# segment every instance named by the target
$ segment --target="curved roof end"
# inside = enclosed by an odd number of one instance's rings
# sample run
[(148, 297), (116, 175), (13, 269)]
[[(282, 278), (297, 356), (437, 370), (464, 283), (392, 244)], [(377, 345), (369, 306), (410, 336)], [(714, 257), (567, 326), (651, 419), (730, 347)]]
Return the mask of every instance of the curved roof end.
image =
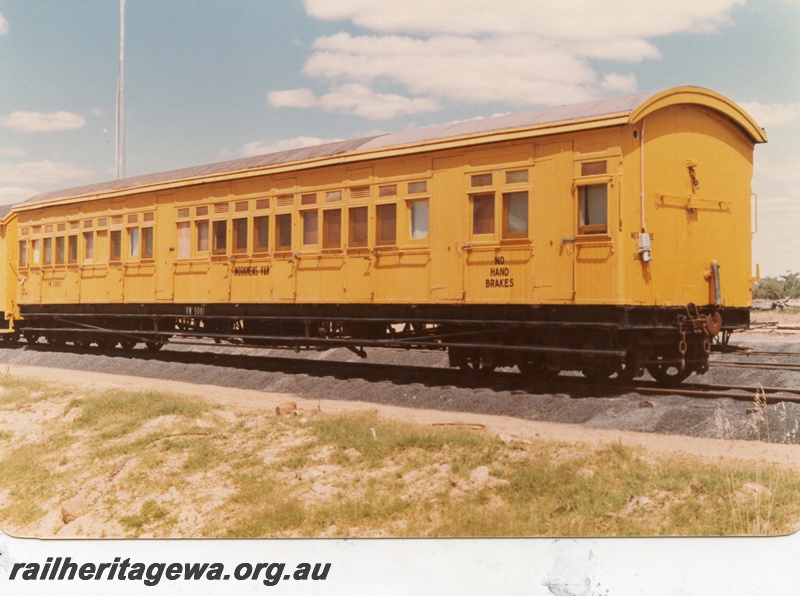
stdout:
[(753, 143), (762, 143), (767, 142), (767, 136), (765, 130), (758, 125), (753, 118), (738, 105), (726, 97), (705, 88), (689, 86), (673, 88), (654, 94), (632, 111), (630, 118), (630, 123), (635, 123), (657, 110), (675, 105), (690, 104), (702, 106), (713, 110), (725, 116), (732, 121), (750, 138)]

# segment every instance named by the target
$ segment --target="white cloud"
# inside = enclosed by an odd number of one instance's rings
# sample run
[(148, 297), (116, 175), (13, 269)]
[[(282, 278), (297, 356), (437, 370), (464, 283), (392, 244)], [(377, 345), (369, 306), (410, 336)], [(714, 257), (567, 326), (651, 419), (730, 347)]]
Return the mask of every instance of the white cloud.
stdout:
[(9, 32), (9, 26), (7, 21), (4, 17), (2, 13), (0, 13), (0, 35), (7, 35)]
[[(405, 87), (412, 95), (472, 103), (503, 101), (525, 106), (538, 103), (560, 104), (567, 97), (574, 101), (589, 100), (597, 95), (588, 87), (595, 82), (595, 72), (580, 59), (556, 48), (547, 47), (533, 38), (513, 37), (483, 39), (449, 36), (442, 36), (425, 39), (397, 36), (354, 36), (344, 33), (315, 40), (315, 51), (304, 67), (304, 74), (330, 80), (357, 82), (365, 86), (384, 81)], [(424, 111), (436, 109), (436, 104), (429, 100), (424, 106)]]
[(266, 154), (319, 145), (327, 143), (340, 141), (343, 139), (327, 139), (301, 136), (296, 138), (271, 141), (257, 141), (245, 144), (240, 150), (240, 154), (244, 156), (253, 156)]
[(625, 75), (609, 74), (604, 77), (601, 83), (601, 87), (605, 90), (616, 94), (621, 93), (634, 93), (637, 87), (637, 82), (635, 76), (631, 74)]
[(268, 102), (272, 107), (317, 108), (330, 112), (337, 112), (358, 115), (371, 120), (381, 120), (403, 115), (434, 111), (439, 110), (439, 102), (430, 98), (410, 98), (399, 95), (377, 93), (364, 84), (351, 83), (334, 86), (330, 92), (317, 97), (309, 89), (301, 89), (273, 92), (268, 95)]
[(312, 91), (304, 88), (300, 89), (269, 92), (267, 100), (269, 105), (275, 107), (311, 108), (317, 106), (317, 100)]
[(86, 124), (85, 118), (77, 114), (69, 112), (63, 111), (48, 113), (24, 111), (16, 111), (7, 116), (0, 117), (0, 126), (22, 132), (48, 132), (79, 129)]
[(786, 104), (782, 103), (764, 104), (757, 102), (742, 102), (738, 104), (761, 126), (765, 127), (788, 124), (796, 120), (800, 119), (800, 102), (790, 103)]
[[(652, 39), (680, 32), (712, 32), (731, 22), (730, 10), (746, 0), (653, 0), (644, 7), (635, 0), (569, 0), (561, 3), (550, 0), (436, 0), (304, 0), (307, 13), (314, 18), (333, 21), (348, 21), (368, 32), (362, 36), (344, 33), (318, 38), (302, 72), (331, 85), (330, 94), (317, 96), (307, 89), (276, 91), (269, 95), (269, 104), (274, 107), (322, 108), (377, 119), (439, 109), (441, 102), (479, 103), (502, 102), (524, 107), (570, 103), (638, 90), (635, 75), (623, 72), (600, 76), (596, 62), (609, 61), (632, 64), (661, 57)], [(364, 89), (388, 85), (399, 90), (388, 96)]]
[(731, 8), (746, 0), (652, 0), (644, 7), (637, 0), (610, 0), (603, 2), (592, 0), (570, 0), (562, 3), (549, 0), (495, 0), (491, 3), (484, 0), (386, 0), (305, 0), (306, 11), (313, 17), (325, 20), (346, 20), (364, 28), (382, 32), (407, 32), (415, 34), (500, 35), (532, 34), (545, 37), (576, 41), (603, 39), (607, 40), (643, 38), (687, 31), (712, 31), (729, 22)]
[(23, 149), (19, 148), (0, 148), (0, 157), (26, 157), (29, 155), (27, 151)]
[(89, 179), (94, 175), (94, 171), (86, 167), (54, 162), (47, 160), (14, 164), (0, 163), (0, 184), (21, 185), (34, 185), (38, 187), (50, 187)]
[(10, 187), (0, 187), (0, 205), (5, 205), (19, 203), (24, 201), (40, 193), (40, 191), (33, 188), (19, 187), (10, 186)]

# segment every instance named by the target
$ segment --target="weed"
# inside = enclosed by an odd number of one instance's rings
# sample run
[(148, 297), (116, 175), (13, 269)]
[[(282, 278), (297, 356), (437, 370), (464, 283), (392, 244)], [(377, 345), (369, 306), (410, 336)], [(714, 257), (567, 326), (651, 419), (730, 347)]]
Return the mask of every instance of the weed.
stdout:
[(174, 516), (170, 515), (169, 511), (153, 500), (147, 500), (142, 505), (138, 514), (127, 516), (120, 518), (121, 524), (129, 530), (133, 536), (138, 536), (148, 527), (154, 526), (161, 527), (175, 523), (176, 520)]
[(99, 436), (104, 440), (117, 438), (130, 433), (140, 427), (144, 422), (163, 416), (181, 416), (194, 418), (211, 408), (199, 400), (184, 396), (153, 392), (130, 392), (111, 390), (95, 396), (73, 400), (69, 407), (80, 407), (82, 413), (75, 424), (81, 428), (90, 428), (99, 432)]

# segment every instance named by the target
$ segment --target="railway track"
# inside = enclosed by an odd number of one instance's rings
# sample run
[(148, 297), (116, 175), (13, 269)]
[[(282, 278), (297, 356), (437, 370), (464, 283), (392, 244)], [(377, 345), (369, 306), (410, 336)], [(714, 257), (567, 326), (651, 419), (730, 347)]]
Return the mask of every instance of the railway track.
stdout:
[(357, 358), (346, 350), (292, 354), (282, 351), (219, 345), (212, 342), (170, 342), (160, 353), (138, 348), (133, 350), (65, 347), (59, 350), (45, 343), (0, 346), (0, 365), (44, 367), (71, 371), (65, 374), (66, 382), (81, 382), (81, 372), (109, 373), (120, 378), (137, 377), (178, 381), (217, 388), (221, 394), (239, 389), (290, 394), (311, 399), (358, 401), (368, 409), (371, 404), (450, 412), (457, 423), (464, 413), (575, 425), (579, 427), (644, 432), (665, 435), (796, 443), (800, 434), (800, 388), (796, 373), (713, 367), (705, 377), (694, 377), (677, 388), (663, 387), (646, 377), (626, 385), (610, 382), (598, 386), (578, 373), (563, 373), (552, 382), (533, 384), (514, 369), (500, 369), (489, 375), (468, 376), (447, 366), (447, 355), (439, 351), (370, 350), (368, 362)]
[[(326, 360), (303, 357), (290, 357), (231, 353), (231, 348), (207, 341), (173, 341), (165, 351), (154, 352), (138, 349), (131, 350), (117, 349), (108, 351), (65, 347), (56, 349), (46, 344), (25, 345), (25, 349), (43, 352), (64, 352), (76, 354), (101, 354), (152, 361), (220, 366), (227, 368), (321, 377), (329, 376), (351, 382), (357, 380), (444, 389), (456, 388), (477, 391), (508, 391), (517, 395), (572, 391), (576, 397), (605, 397), (632, 393), (644, 396), (674, 395), (700, 399), (729, 399), (754, 403), (757, 398), (769, 404), (783, 402), (800, 404), (800, 388), (763, 385), (742, 385), (699, 382), (683, 383), (677, 387), (660, 385), (654, 381), (638, 379), (633, 383), (623, 384), (612, 381), (599, 385), (577, 374), (563, 374), (553, 380), (538, 382), (526, 379), (514, 369), (501, 369), (488, 374), (469, 376), (456, 369), (442, 367), (357, 361)], [(800, 371), (800, 363), (767, 363), (747, 361), (712, 361), (710, 366), (721, 367)], [(750, 351), (747, 355), (799, 357), (800, 353)]]

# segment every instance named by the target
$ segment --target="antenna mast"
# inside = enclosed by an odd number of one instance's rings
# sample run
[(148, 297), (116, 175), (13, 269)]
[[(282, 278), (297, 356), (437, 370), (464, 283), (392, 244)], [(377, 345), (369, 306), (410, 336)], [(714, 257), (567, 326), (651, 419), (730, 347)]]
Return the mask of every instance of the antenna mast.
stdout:
[(125, 105), (124, 90), (125, 86), (124, 82), (125, 72), (124, 64), (125, 12), (125, 0), (120, 0), (120, 50), (118, 84), (116, 100), (116, 145), (116, 173), (117, 179), (125, 178)]

